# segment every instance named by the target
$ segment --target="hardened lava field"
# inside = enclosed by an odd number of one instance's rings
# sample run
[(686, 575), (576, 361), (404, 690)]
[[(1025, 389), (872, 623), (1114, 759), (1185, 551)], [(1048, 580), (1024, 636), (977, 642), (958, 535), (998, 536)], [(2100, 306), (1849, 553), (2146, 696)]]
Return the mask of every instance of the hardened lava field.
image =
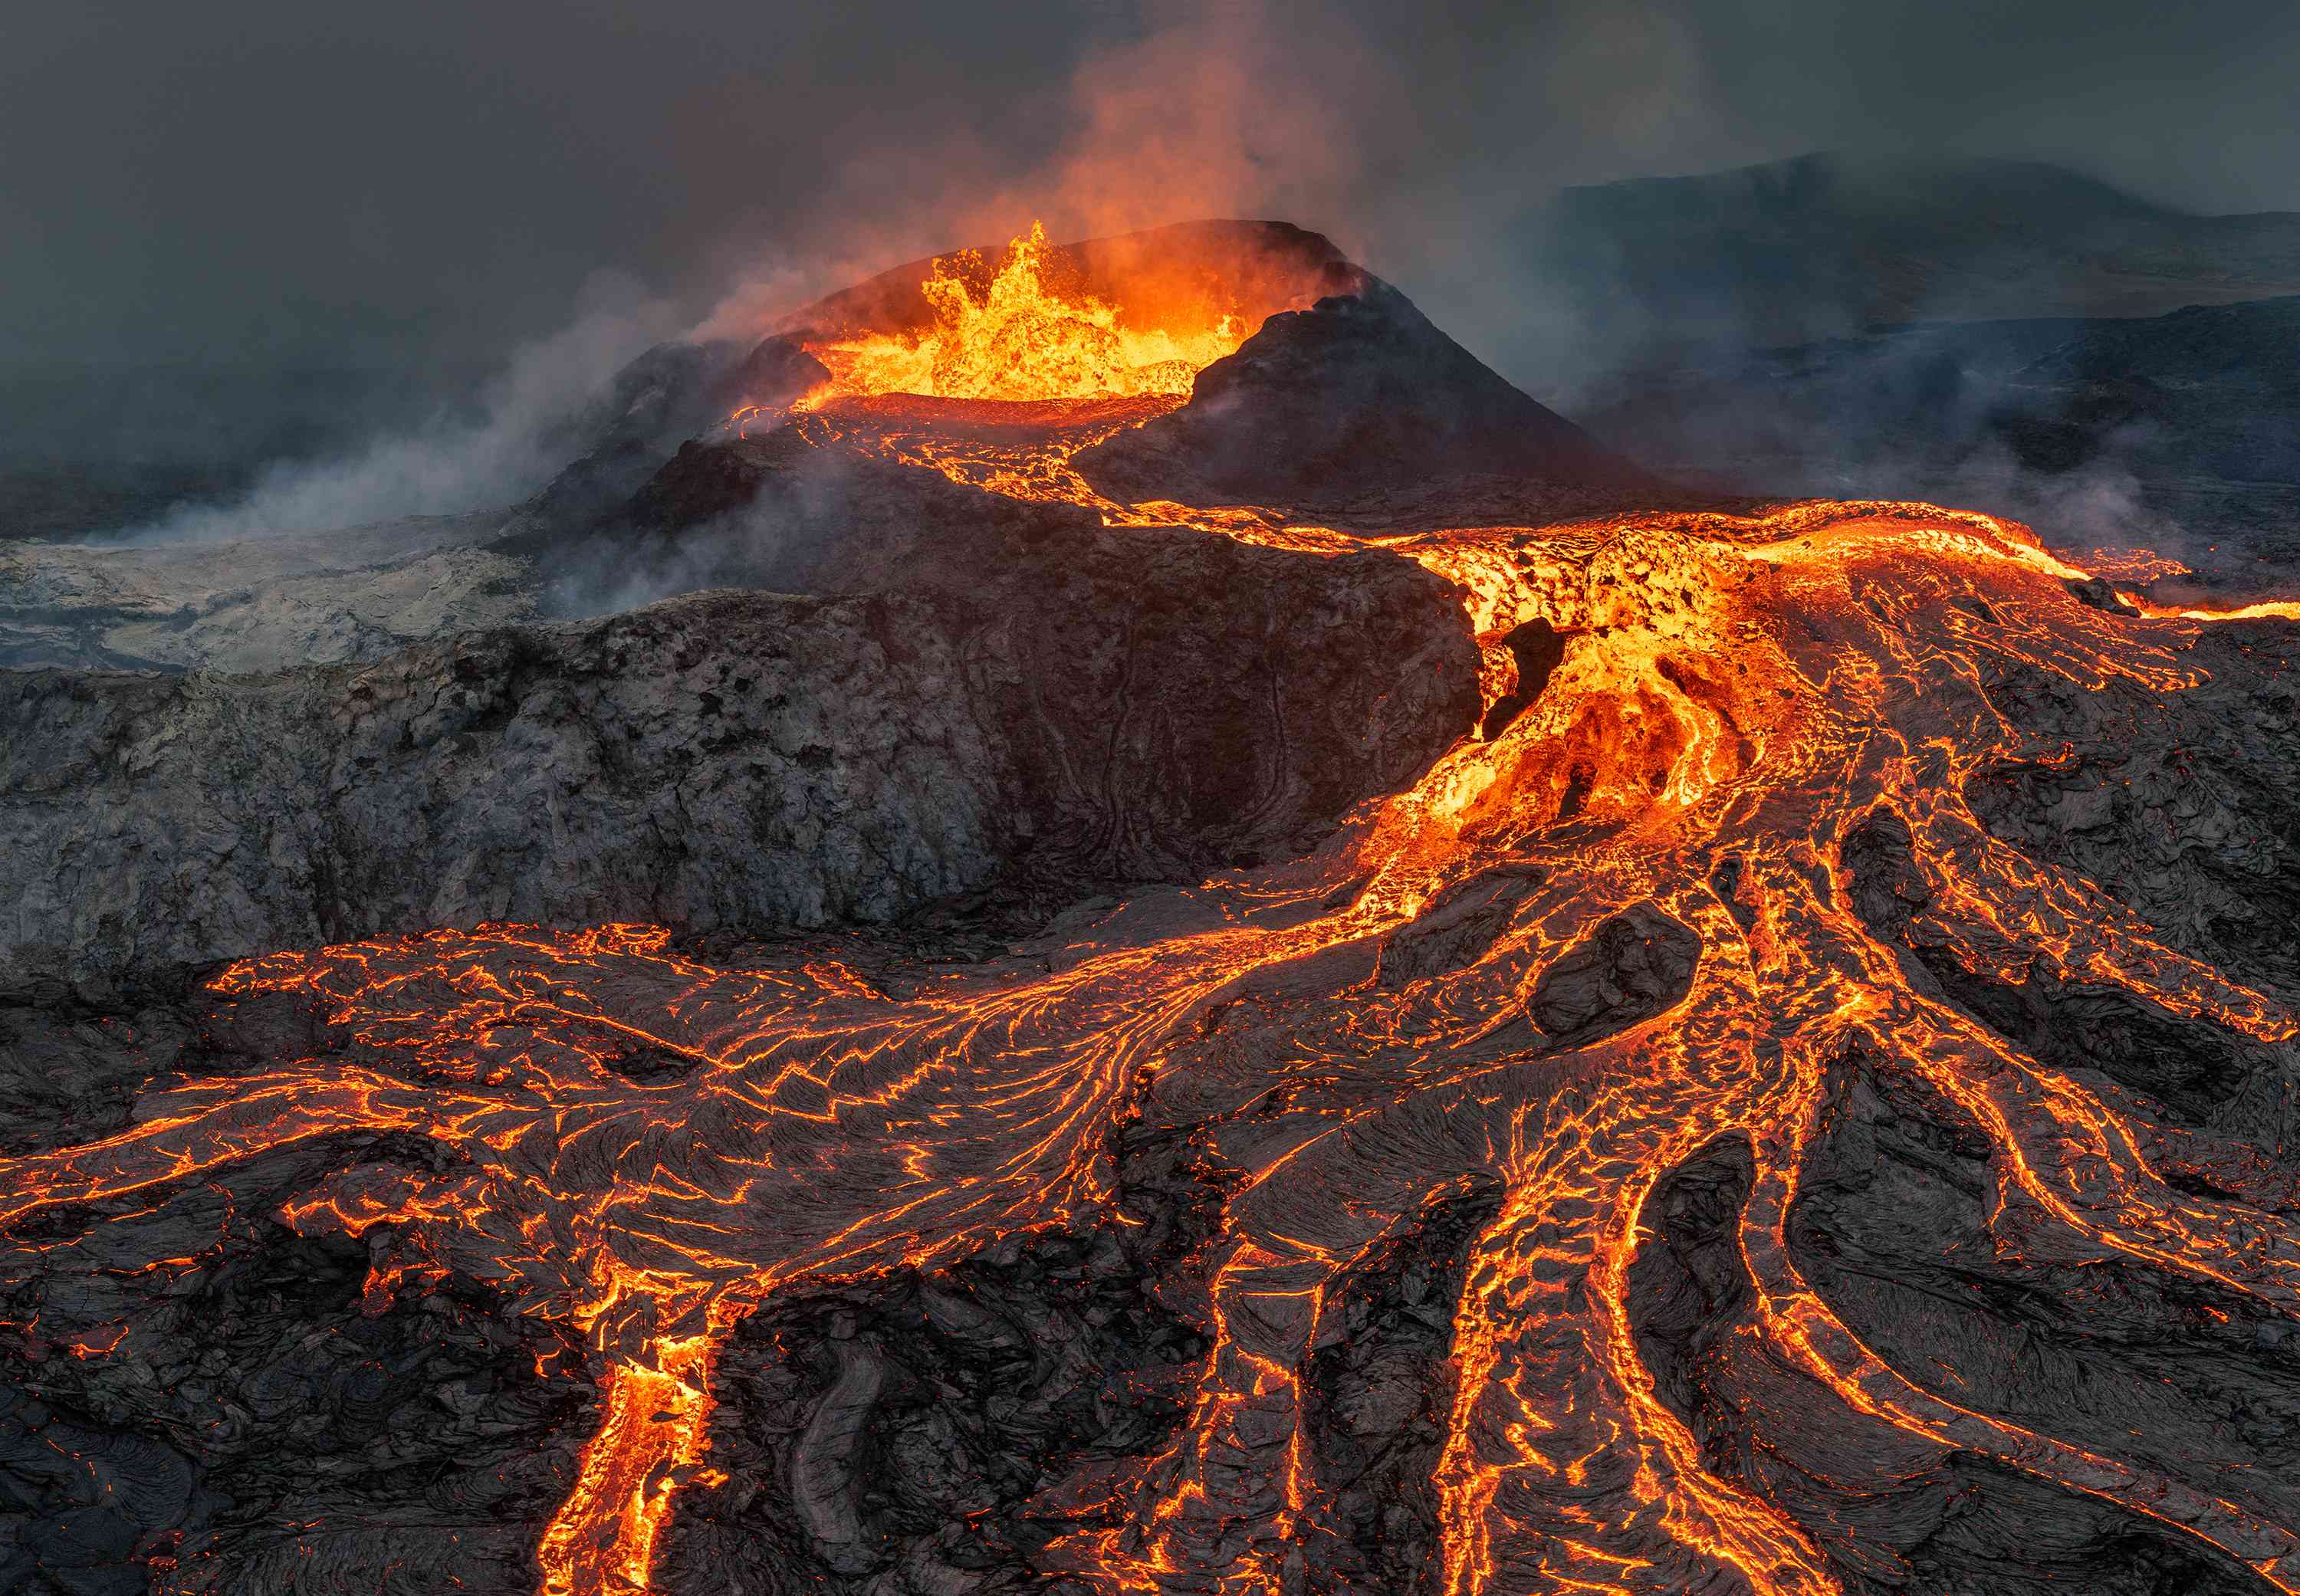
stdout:
[[(9, 1318), (42, 1348), (44, 1397), (163, 1432), (206, 1409), (243, 1427), (300, 1422), (288, 1372), (265, 1410), (220, 1369), (182, 1375), (175, 1420), (138, 1391), (196, 1304), (283, 1289), (218, 1284), (277, 1253), (331, 1261), (273, 1371), (351, 1344), (338, 1383), (462, 1337), (461, 1401), (517, 1460), (371, 1451), (309, 1518), (213, 1502), (137, 1533), (153, 1589), (1287, 1592), (2300, 1591), (2300, 1370), (2283, 1349), (2300, 1293), (2284, 911), (2294, 877), (2289, 605), (2222, 616), (2150, 605), (1991, 516), (1884, 502), (1340, 530), (1258, 504), (1108, 498), (1070, 457), (1140, 419), (1071, 395), (857, 394), (871, 350), (772, 429), (791, 446), (933, 471), (967, 490), (1088, 511), (1119, 536), (1243, 540), (1287, 561), (1405, 560), (1449, 584), (1479, 656), (1477, 728), (1302, 847), (1092, 896), (1036, 930), (899, 929), (708, 942), (643, 923), (411, 931), (238, 958), (193, 993), (206, 1066), (143, 1085), (122, 1128), (16, 1150), (3, 1166)], [(401, 1504), (362, 1525), (334, 1517), (362, 1482)], [(953, 287), (942, 333), (997, 308)]]

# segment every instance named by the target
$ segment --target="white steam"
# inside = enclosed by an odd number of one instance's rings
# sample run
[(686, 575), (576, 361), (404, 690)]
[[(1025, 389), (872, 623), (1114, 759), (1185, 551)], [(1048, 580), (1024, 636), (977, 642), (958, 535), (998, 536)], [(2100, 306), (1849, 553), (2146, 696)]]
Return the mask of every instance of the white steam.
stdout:
[(478, 419), (439, 417), (416, 430), (376, 437), (347, 454), (327, 460), (279, 461), (265, 468), (247, 494), (228, 503), (178, 505), (155, 522), (123, 532), (132, 541), (213, 540), (321, 532), (412, 516), (458, 514), (512, 504), (535, 491), (567, 462), (574, 445), (575, 422), (603, 398), (614, 374), (638, 353), (683, 329), (674, 307), (647, 295), (628, 279), (603, 276), (588, 284), (570, 327), (516, 351), (482, 393)]

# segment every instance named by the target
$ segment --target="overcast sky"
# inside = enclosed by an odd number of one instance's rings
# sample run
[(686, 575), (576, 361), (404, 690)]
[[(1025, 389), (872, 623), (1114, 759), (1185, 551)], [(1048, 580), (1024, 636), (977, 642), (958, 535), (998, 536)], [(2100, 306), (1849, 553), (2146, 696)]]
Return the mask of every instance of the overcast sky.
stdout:
[(1507, 221), (1565, 184), (1716, 169), (1824, 148), (1926, 148), (2037, 156), (2071, 163), (2157, 200), (2208, 212), (2300, 208), (2300, 4), (2257, 0), (1580, 0), (1562, 4), (805, 4), (762, 0), (221, 1), (204, 6), (79, 1), (11, 8), (0, 52), (0, 367), (122, 360), (477, 362), (567, 321), (579, 303), (662, 295), (697, 314), (738, 284), (769, 303), (1046, 216), (1059, 235), (1211, 213), (1279, 216), (1320, 229), (1415, 294), (1443, 300), (1447, 276), (1504, 272)]

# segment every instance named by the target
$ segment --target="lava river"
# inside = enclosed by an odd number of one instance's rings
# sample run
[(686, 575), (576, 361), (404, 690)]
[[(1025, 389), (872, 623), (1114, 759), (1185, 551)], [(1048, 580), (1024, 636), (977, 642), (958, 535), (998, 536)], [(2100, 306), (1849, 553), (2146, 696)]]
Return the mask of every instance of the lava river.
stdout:
[[(2042, 747), (1988, 692), (2004, 667), (2176, 694), (2197, 685), (2182, 647), (2211, 617), (2079, 603), (2077, 571), (2013, 524), (1922, 506), (1826, 503), (1757, 520), (1692, 514), (1384, 538), (1457, 586), (1486, 653), (1486, 727), (1304, 860), (1136, 896), (1074, 941), (881, 986), (827, 954), (769, 968), (714, 968), (652, 927), (487, 927), (248, 959), (213, 977), (220, 994), (286, 991), (321, 1002), (348, 1044), (257, 1074), (156, 1085), (122, 1135), (0, 1165), (0, 1218), (171, 1187), (287, 1143), (372, 1131), (429, 1138), (446, 1158), (354, 1165), (284, 1209), (292, 1226), (392, 1237), (370, 1287), (453, 1268), (586, 1334), (604, 1403), (574, 1487), (538, 1544), (541, 1589), (553, 1596), (643, 1592), (679, 1492), (725, 1484), (711, 1465), (713, 1359), (740, 1317), (808, 1282), (954, 1263), (1022, 1231), (1133, 1224), (1110, 1151), (1125, 1121), (1210, 1125), (1266, 1106), (1228, 1141), (1220, 1233), (1196, 1260), (1212, 1344), (1176, 1435), (1046, 1557), (1049, 1570), (1101, 1592), (1305, 1592), (1304, 1548), (1335, 1526), (1304, 1417), (1305, 1364), (1331, 1336), (1329, 1289), (1446, 1193), (1493, 1193), (1454, 1311), (1447, 1426), (1436, 1477), (1445, 1592), (1834, 1592), (1838, 1577), (1795, 1520), (1712, 1468), (1639, 1355), (1628, 1282), (1657, 1185), (1706, 1147), (1738, 1142), (1754, 1166), (1738, 1247), (1752, 1288), (1745, 1325), (1829, 1403), (2153, 1517), (2300, 1592), (2300, 1541), (2271, 1505), (2197, 1491), (1950, 1401), (1871, 1351), (1797, 1272), (1784, 1230), (1842, 1061), (1888, 1060), (1986, 1128), (2004, 1232), (2200, 1277), (2288, 1312), (2300, 1305), (2300, 1236), (2269, 1213), (2179, 1193), (2156, 1175), (2146, 1128), (1933, 993), (1854, 907), (1846, 839), (1885, 818), (1906, 833), (1925, 931), (1972, 970), (2052, 970), (2280, 1047), (2294, 1032), (2282, 1008), (2162, 944), (2112, 896), (1993, 837), (1965, 801), (1966, 778)], [(1237, 346), (1245, 328), (1127, 345), (1105, 307), (1048, 320), (1032, 239), (979, 305), (947, 289), (928, 343), (839, 346), (839, 383), (788, 416), (807, 443), (866, 450), (998, 493), (1084, 503), (1112, 524), (1181, 522), (1317, 554), (1355, 541), (1267, 514), (1101, 500), (1066, 464), (1076, 448), (1181, 403), (1190, 370)], [(1043, 343), (1065, 326), (1071, 362), (1021, 396), (977, 381), (965, 341)]]
[[(2278, 1003), (2170, 949), (2104, 891), (1996, 840), (1967, 806), (1967, 777), (2036, 747), (1989, 691), (2000, 667), (2178, 694), (2196, 684), (2182, 647), (2208, 619), (2081, 604), (2066, 567), (2016, 525), (1916, 505), (1838, 504), (1748, 520), (1688, 513), (1537, 528), (1444, 529), (1388, 541), (1457, 584), (1488, 654), (1488, 699), (1513, 708), (1304, 860), (1137, 895), (1066, 944), (877, 982), (828, 956), (766, 968), (714, 968), (657, 929), (495, 927), (267, 955), (224, 969), (217, 991), (309, 993), (352, 1038), (340, 1051), (239, 1076), (154, 1084), (122, 1134), (4, 1164), (5, 1217), (139, 1192), (148, 1206), (223, 1165), (296, 1140), (382, 1130), (440, 1144), (436, 1164), (356, 1164), (288, 1208), (300, 1230), (389, 1231), (407, 1269), (455, 1269), (584, 1331), (604, 1399), (575, 1485), (538, 1548), (543, 1591), (590, 1596), (648, 1590), (658, 1538), (684, 1494), (710, 1491), (713, 1358), (738, 1320), (808, 1282), (958, 1261), (1016, 1232), (1131, 1224), (1109, 1150), (1135, 1117), (1212, 1124), (1250, 1102), (1275, 1105), (1221, 1144), (1232, 1173), (1216, 1237), (1196, 1259), (1211, 1346), (1172, 1441), (1115, 1487), (1118, 1500), (1046, 1550), (1049, 1568), (1100, 1592), (1301, 1592), (1304, 1547), (1335, 1530), (1303, 1399), (1335, 1281), (1449, 1193), (1495, 1193), (1453, 1311), (1450, 1416), (1436, 1475), (1445, 1592), (1829, 1592), (1841, 1584), (1806, 1531), (1741, 1484), (1712, 1472), (1638, 1351), (1627, 1283), (1658, 1185), (1704, 1148), (1737, 1142), (1754, 1168), (1737, 1238), (1752, 1290), (1745, 1325), (1823, 1402), (2112, 1502), (2224, 1550), (2278, 1589), (2300, 1592), (2300, 1538), (2265, 1492), (2215, 1496), (1952, 1401), (1868, 1347), (1799, 1273), (1783, 1231), (1846, 1059), (1887, 1060), (1985, 1127), (2004, 1234), (2208, 1280), (2283, 1310), (2300, 1309), (2300, 1234), (2270, 1213), (2175, 1190), (2156, 1174), (2146, 1129), (1919, 983), (1853, 904), (1846, 838), (1883, 817), (1906, 830), (1928, 932), (1977, 971), (2052, 970), (2280, 1047), (2295, 1027)], [(1200, 520), (1206, 530), (1328, 548), (1337, 536), (1236, 512)], [(1546, 680), (1521, 684), (1506, 639), (1538, 621), (1556, 646)]]

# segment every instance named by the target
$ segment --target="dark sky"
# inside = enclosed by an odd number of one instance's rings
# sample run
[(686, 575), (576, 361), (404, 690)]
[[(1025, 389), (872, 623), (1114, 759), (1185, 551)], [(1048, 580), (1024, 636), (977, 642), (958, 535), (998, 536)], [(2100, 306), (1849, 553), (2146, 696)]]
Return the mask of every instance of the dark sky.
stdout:
[(1931, 148), (2062, 160), (2161, 201), (2204, 211), (2300, 209), (2300, 5), (2279, 0), (1589, 0), (1562, 4), (799, 4), (767, 0), (405, 0), (388, 5), (235, 0), (203, 6), (83, 1), (12, 9), (0, 52), (0, 368), (157, 359), (212, 362), (481, 361), (569, 320), (579, 302), (667, 295), (695, 314), (741, 283), (768, 304), (940, 247), (1003, 236), (1038, 212), (1061, 235), (1208, 213), (1279, 215), (1320, 229), (1429, 303), (1491, 302), (1508, 272), (1508, 222), (1563, 184), (1720, 168), (1823, 148)]

